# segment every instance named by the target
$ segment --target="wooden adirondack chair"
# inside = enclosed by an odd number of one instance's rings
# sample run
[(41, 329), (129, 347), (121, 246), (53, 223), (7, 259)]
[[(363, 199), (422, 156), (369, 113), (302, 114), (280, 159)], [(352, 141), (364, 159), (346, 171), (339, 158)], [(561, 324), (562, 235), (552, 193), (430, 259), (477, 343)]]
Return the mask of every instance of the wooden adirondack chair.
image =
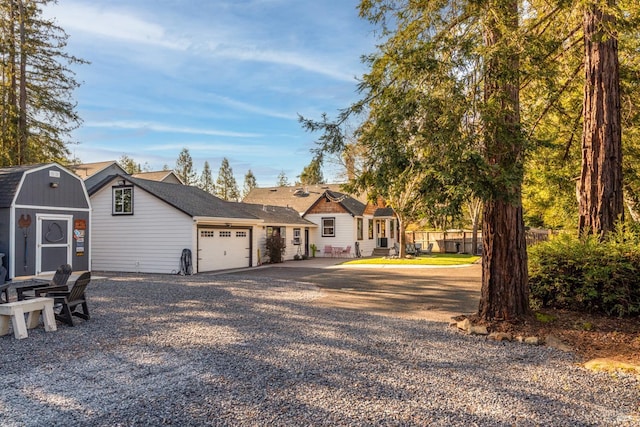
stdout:
[[(7, 272), (4, 266), (0, 265), (0, 303), (8, 303), (9, 301), (9, 288), (11, 285), (11, 283), (5, 283), (6, 277)], [(3, 297), (4, 294), (4, 299)]]
[[(54, 298), (54, 306), (61, 303), (61, 312), (55, 314), (56, 319), (69, 325), (74, 327), (73, 316), (81, 318), (88, 321), (90, 317), (86, 299), (85, 290), (91, 279), (91, 272), (85, 272), (79, 276), (72, 286), (70, 290), (65, 292), (57, 291), (49, 291), (43, 296)], [(36, 290), (37, 296), (41, 296), (43, 292)], [(77, 311), (80, 307), (83, 311)]]
[(23, 284), (15, 286), (18, 300), (30, 299), (38, 296), (38, 293), (43, 294), (44, 292), (57, 290), (62, 291), (66, 290), (68, 280), (72, 273), (72, 267), (68, 264), (63, 264), (58, 267), (53, 277), (49, 282), (41, 281), (40, 282)]

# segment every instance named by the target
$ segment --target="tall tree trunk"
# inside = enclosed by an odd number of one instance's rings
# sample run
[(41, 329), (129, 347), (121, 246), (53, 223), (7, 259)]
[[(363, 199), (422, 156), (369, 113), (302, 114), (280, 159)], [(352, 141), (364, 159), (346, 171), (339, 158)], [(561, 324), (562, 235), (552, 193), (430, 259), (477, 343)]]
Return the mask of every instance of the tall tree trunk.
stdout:
[[(614, 229), (616, 220), (623, 215), (621, 126), (620, 107), (620, 94), (617, 34), (614, 30), (616, 20), (614, 16), (605, 12), (593, 3), (586, 10), (584, 16), (585, 66), (584, 115), (582, 150), (582, 168), (580, 184), (579, 223), (579, 232), (593, 234), (601, 236)], [(608, 6), (615, 7), (615, 0), (608, 0)]]
[(15, 3), (11, 0), (9, 3), (9, 27), (7, 45), (8, 43), (8, 63), (9, 83), (7, 101), (7, 115), (8, 121), (7, 125), (8, 129), (9, 146), (11, 146), (10, 165), (15, 165), (17, 160), (20, 156), (20, 145), (17, 136), (17, 116), (18, 112), (17, 97), (17, 67), (16, 38), (14, 22), (16, 16)]
[(510, 43), (511, 34), (503, 34), (503, 30), (513, 34), (518, 29), (518, 0), (493, 0), (489, 2), (486, 27), (485, 42), (490, 53), (486, 58), (485, 83), (485, 110), (483, 119), (485, 124), (485, 157), (494, 172), (493, 179), (495, 187), (492, 197), (485, 200), (483, 218), (483, 234), (482, 284), (478, 316), (487, 320), (509, 320), (523, 317), (529, 313), (527, 257), (521, 197), (524, 143), (520, 128), (519, 95), (519, 65), (518, 48)]
[(28, 137), (27, 114), (27, 79), (26, 75), (27, 61), (27, 50), (25, 22), (26, 18), (23, 2), (22, 0), (18, 0), (19, 26), (20, 51), (19, 78), (19, 97), (18, 108), (19, 112), (18, 119), (18, 141), (20, 149), (17, 161), (18, 166), (29, 162), (27, 156), (28, 152)]

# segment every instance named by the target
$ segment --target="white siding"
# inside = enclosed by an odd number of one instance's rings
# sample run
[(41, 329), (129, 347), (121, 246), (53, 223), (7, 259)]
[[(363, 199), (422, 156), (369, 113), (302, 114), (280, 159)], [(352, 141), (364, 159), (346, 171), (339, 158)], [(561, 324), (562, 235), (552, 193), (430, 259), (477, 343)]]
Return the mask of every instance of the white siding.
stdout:
[(184, 248), (190, 248), (194, 258), (196, 255), (193, 240), (195, 233), (195, 226), (192, 218), (165, 203), (138, 187), (134, 187), (134, 215), (112, 215), (112, 201), (111, 186), (107, 185), (91, 197), (92, 211), (92, 270), (101, 271), (160, 273), (175, 273), (179, 271), (181, 253)]
[[(283, 260), (293, 260), (295, 255), (298, 254), (298, 247), (300, 250), (300, 255), (304, 255), (305, 240), (304, 242), (305, 232), (304, 234), (305, 226), (284, 226), (271, 224), (268, 226), (273, 226), (283, 228), (285, 229), (285, 241), (286, 247), (283, 256)], [(260, 227), (256, 227), (256, 239), (261, 258), (260, 262), (262, 263), (270, 261), (266, 250), (266, 234), (267, 228), (263, 229)], [(300, 229), (300, 245), (294, 245), (292, 241), (294, 237), (294, 228)], [(310, 242), (314, 242), (313, 241), (310, 234)]]
[[(334, 213), (330, 214), (309, 214), (304, 218), (318, 225), (318, 227), (310, 230), (310, 242), (315, 243), (318, 248), (317, 257), (324, 257), (323, 249), (327, 245), (335, 246), (345, 248), (351, 245), (351, 257), (355, 254), (356, 231), (357, 224), (356, 219), (349, 214)], [(332, 237), (326, 236), (322, 237), (322, 218), (335, 218), (335, 235)]]
[(369, 239), (369, 233), (368, 228), (369, 220), (373, 220), (373, 215), (363, 216), (363, 240), (360, 241), (360, 246), (361, 256), (366, 257), (371, 256), (376, 246), (375, 225), (374, 226), (374, 232), (373, 239)]

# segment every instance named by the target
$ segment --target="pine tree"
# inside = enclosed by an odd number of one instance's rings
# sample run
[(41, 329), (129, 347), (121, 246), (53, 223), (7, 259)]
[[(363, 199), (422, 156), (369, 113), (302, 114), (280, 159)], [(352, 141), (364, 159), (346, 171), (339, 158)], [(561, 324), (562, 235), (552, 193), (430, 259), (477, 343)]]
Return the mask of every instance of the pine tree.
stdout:
[(125, 154), (123, 154), (118, 161), (118, 163), (128, 174), (132, 174), (139, 173), (143, 171), (143, 169), (139, 163), (136, 163), (134, 159)]
[(197, 182), (197, 174), (193, 167), (193, 161), (188, 149), (187, 148), (183, 148), (178, 157), (174, 171), (176, 174), (185, 185), (195, 185)]
[(256, 178), (251, 170), (247, 170), (249, 171), (245, 174), (244, 180), (243, 191), (243, 198), (247, 196), (251, 190), (257, 187), (257, 183)]
[(317, 159), (312, 159), (309, 165), (305, 166), (302, 172), (298, 177), (301, 185), (309, 185), (324, 184), (324, 178), (322, 172), (322, 166), (321, 162)]
[(42, 9), (55, 0), (5, 0), (0, 3), (0, 164), (4, 166), (54, 161), (65, 162), (69, 153), (66, 145), (69, 141), (70, 134), (82, 121), (75, 110), (76, 105), (72, 97), (73, 90), (79, 86), (74, 73), (68, 66), (87, 62), (64, 52), (69, 37), (61, 27), (42, 17)]
[(283, 169), (278, 175), (277, 180), (277, 186), (281, 187), (285, 187), (290, 185), (287, 177)]
[(211, 194), (215, 194), (216, 190), (215, 185), (213, 181), (211, 170), (208, 161), (205, 161), (203, 170), (198, 183), (198, 187), (207, 192)]
[(230, 166), (227, 157), (223, 158), (216, 183), (216, 195), (223, 200), (232, 201), (239, 201), (240, 196), (236, 180), (234, 178), (232, 169)]

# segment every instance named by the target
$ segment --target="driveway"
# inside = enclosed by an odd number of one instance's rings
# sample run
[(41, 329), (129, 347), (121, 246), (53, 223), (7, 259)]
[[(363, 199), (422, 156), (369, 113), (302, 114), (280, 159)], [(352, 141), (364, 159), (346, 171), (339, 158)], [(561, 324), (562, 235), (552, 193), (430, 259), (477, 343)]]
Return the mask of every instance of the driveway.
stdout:
[(319, 306), (359, 310), (369, 313), (395, 316), (405, 318), (448, 322), (454, 316), (477, 312), (481, 285), (481, 265), (475, 264), (470, 266), (448, 267), (436, 267), (392, 268), (388, 266), (349, 266), (339, 265), (344, 259), (324, 258), (316, 258), (302, 261), (288, 261), (282, 264), (268, 265), (262, 268), (245, 270), (237, 273), (243, 276), (260, 277), (311, 283), (319, 287), (323, 292), (323, 296), (314, 302)]

